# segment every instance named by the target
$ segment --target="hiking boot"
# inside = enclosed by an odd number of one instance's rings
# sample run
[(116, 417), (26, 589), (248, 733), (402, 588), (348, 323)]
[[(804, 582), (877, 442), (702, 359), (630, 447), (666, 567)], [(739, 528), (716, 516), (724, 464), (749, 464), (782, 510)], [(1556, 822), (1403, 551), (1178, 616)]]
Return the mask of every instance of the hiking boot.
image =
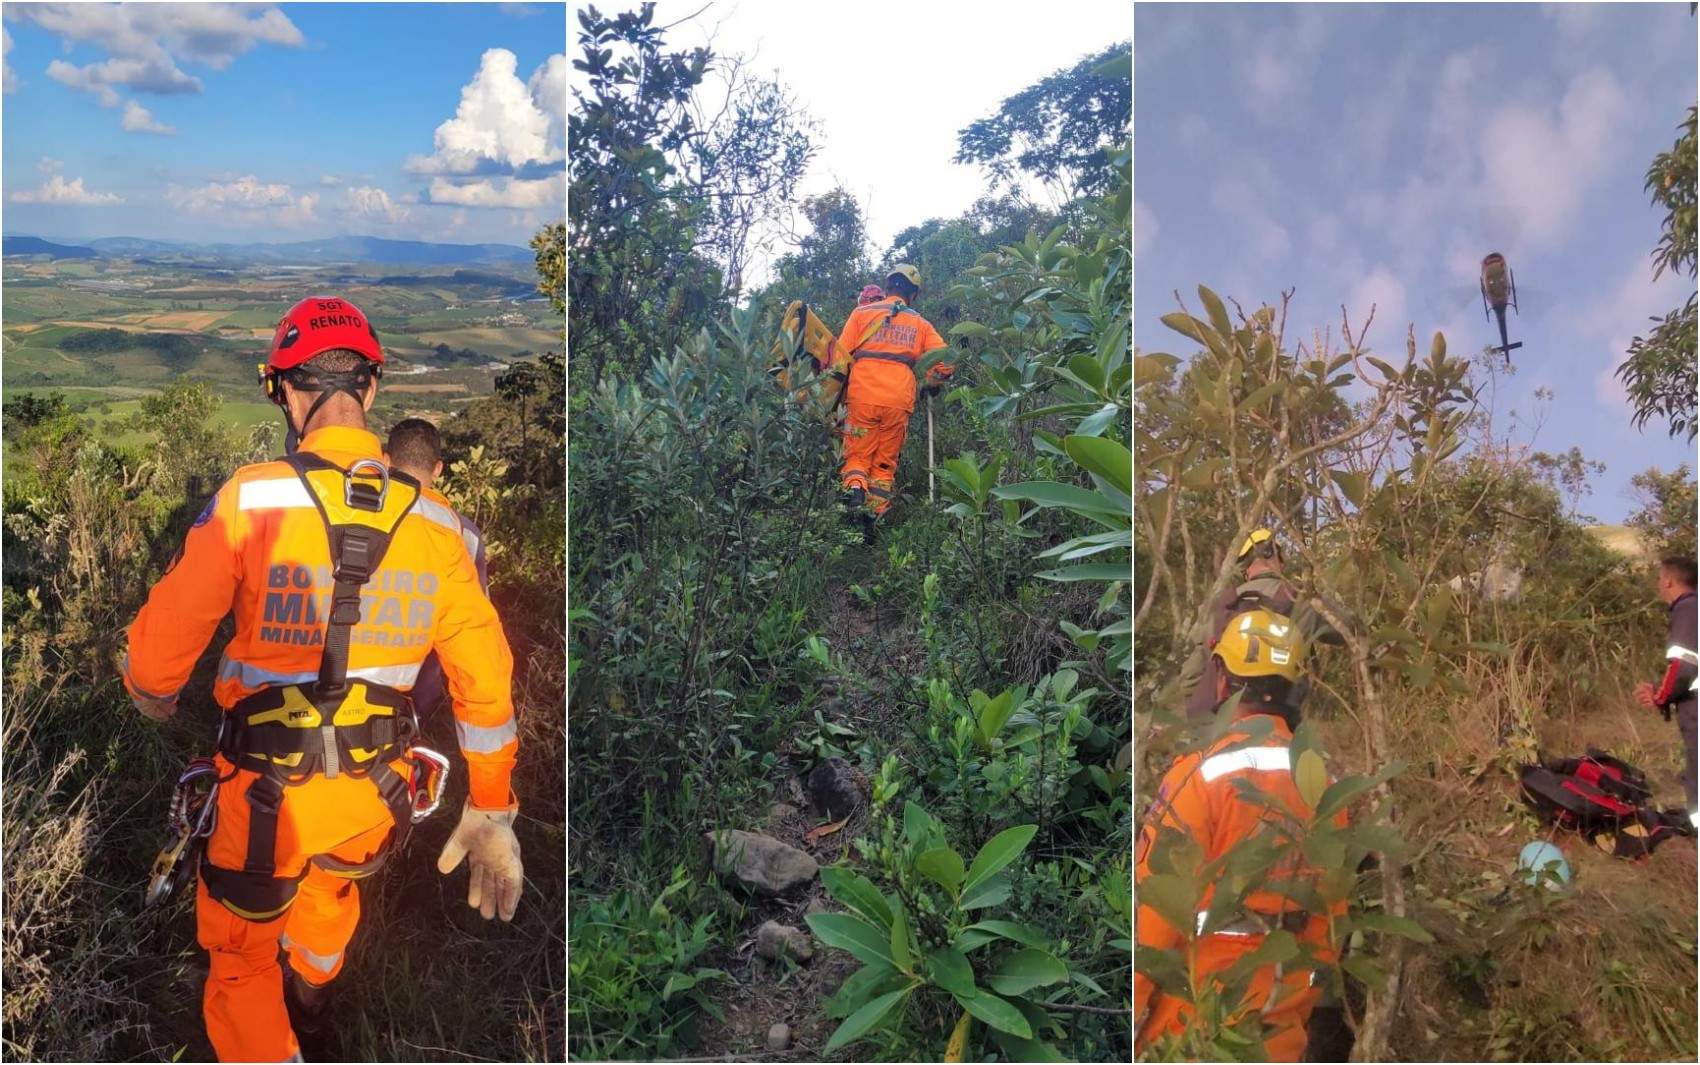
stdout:
[(866, 500), (866, 490), (861, 486), (856, 486), (846, 490), (842, 498), (843, 507), (853, 512), (859, 511), (864, 507)]
[(876, 541), (878, 524), (879, 524), (877, 516), (864, 511), (858, 516), (861, 523), (864, 545), (871, 545)]
[(285, 1003), (291, 1025), (298, 1036), (318, 1035), (322, 1029), (324, 1009), (329, 997), (329, 985), (314, 985), (301, 978), (288, 963), (283, 964), (284, 978)]

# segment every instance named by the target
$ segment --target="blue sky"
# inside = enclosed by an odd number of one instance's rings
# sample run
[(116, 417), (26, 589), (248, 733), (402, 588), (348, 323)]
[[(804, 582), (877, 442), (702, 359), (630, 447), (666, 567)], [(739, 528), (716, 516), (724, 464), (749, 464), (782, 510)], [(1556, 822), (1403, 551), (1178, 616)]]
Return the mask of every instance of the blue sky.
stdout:
[(397, 4), (5, 4), (0, 187), (5, 232), (71, 239), (121, 235), (184, 240), (295, 240), (348, 234), (437, 241), (525, 243), (540, 226), (565, 215), (566, 9), (561, 4), (433, 3)]
[[(1695, 286), (1688, 277), (1653, 278), (1650, 258), (1663, 218), (1641, 187), (1652, 156), (1670, 148), (1697, 92), (1696, 24), (1687, 4), (1248, 5), (1144, 4), (1135, 7), (1135, 342), (1144, 350), (1190, 354), (1187, 342), (1161, 325), (1178, 289), (1195, 309), (1200, 282), (1252, 309), (1295, 286), (1288, 342), (1329, 326), (1337, 342), (1342, 302), (1358, 326), (1373, 302), (1379, 305), (1369, 347), (1402, 357), (1406, 323), (1415, 322), (1421, 351), (1438, 328), (1454, 353), (1474, 353), (1498, 334), (1484, 319), (1475, 281), (1482, 256), (1500, 250), (1515, 270), (1522, 312), (1509, 320), (1516, 373), (1496, 382), (1494, 429), (1553, 454), (1575, 447), (1608, 467), (1580, 509), (1613, 523), (1633, 509), (1628, 478), (1650, 466), (1695, 465), (1695, 447), (1652, 423), (1638, 434), (1612, 371), (1649, 316), (1675, 309)], [(1539, 388), (1552, 390), (1550, 403), (1536, 403)]]

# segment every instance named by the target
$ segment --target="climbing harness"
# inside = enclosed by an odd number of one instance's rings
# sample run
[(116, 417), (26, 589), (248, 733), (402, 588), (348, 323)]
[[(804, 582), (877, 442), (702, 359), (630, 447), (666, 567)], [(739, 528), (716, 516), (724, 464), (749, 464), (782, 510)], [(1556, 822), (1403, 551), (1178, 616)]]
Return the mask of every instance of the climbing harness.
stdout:
[(216, 765), (208, 758), (196, 758), (180, 773), (167, 815), (167, 843), (154, 860), (143, 908), (149, 909), (165, 903), (192, 878), (197, 860), (216, 823), (216, 797), (220, 781)]
[[(361, 617), (361, 590), (379, 568), (396, 529), (422, 495), (417, 482), (373, 459), (360, 459), (346, 470), (307, 452), (286, 457), (325, 521), (331, 550), (333, 586), (318, 675), (315, 681), (263, 688), (236, 703), (224, 717), (216, 747), (233, 766), (259, 774), (244, 795), (251, 811), (246, 858), (241, 870), (222, 869), (203, 859), (201, 869), (210, 897), (243, 918), (261, 921), (278, 917), (292, 904), (300, 878), (277, 877), (274, 858), (281, 808), (288, 789), (318, 776), (371, 778), (397, 827), (388, 845), (368, 862), (353, 866), (322, 855), (311, 859), (323, 872), (347, 879), (361, 879), (376, 872), (412, 827), (438, 809), (449, 769), (444, 755), (413, 743), (418, 728), (409, 694), (382, 682), (347, 675), (351, 630)], [(391, 766), (398, 760), (410, 764), (405, 776)]]

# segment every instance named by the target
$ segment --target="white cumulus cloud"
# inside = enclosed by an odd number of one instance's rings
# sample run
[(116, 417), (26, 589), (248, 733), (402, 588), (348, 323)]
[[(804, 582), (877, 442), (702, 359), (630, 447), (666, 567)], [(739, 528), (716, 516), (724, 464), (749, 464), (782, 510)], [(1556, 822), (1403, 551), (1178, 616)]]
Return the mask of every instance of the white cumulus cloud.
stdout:
[(1409, 323), (1406, 317), (1406, 288), (1403, 282), (1386, 269), (1376, 267), (1358, 278), (1346, 303), (1353, 330), (1360, 329), (1374, 306), (1375, 312), (1374, 321), (1366, 338), (1371, 347), (1385, 355), (1391, 353), (1403, 357), (1405, 340)]
[[(479, 70), (464, 88), (456, 114), (436, 128), (432, 156), (410, 156), (405, 169), (416, 174), (471, 177), (495, 173), (511, 173), (530, 164), (556, 162), (565, 158), (564, 141), (556, 143), (554, 136), (564, 115), (565, 55), (553, 56), (534, 73), (529, 84), (518, 78), (516, 55), (505, 49), (492, 47), (483, 54)], [(549, 94), (559, 91), (559, 101)]]
[(468, 182), (454, 182), (441, 177), (433, 179), (429, 192), (430, 203), (451, 204), (466, 207), (539, 208), (562, 208), (565, 200), (564, 180), (563, 176), (529, 180), (516, 178), (484, 179)]
[[(36, 26), (59, 37), (67, 52), (80, 45), (104, 50), (107, 58), (82, 65), (55, 59), (45, 71), (54, 80), (95, 97), (104, 107), (115, 108), (125, 102), (120, 90), (159, 94), (194, 94), (202, 91), (202, 81), (179, 67), (180, 60), (220, 70), (261, 43), (298, 47), (306, 42), (300, 31), (275, 5), (232, 3), (161, 4), (71, 3), (14, 3), (6, 6), (6, 19)], [(161, 133), (166, 128), (139, 118), (126, 106), (123, 124), (125, 131)], [(15, 79), (8, 66), (5, 75), (5, 91), (16, 89)], [(10, 49), (9, 33), (4, 44)]]
[(281, 225), (294, 226), (317, 221), (318, 194), (297, 195), (289, 184), (260, 182), (255, 175), (241, 175), (230, 181), (214, 181), (192, 189), (168, 186), (165, 195), (168, 202), (191, 213), (218, 216), (245, 223), (268, 221)]
[(126, 132), (145, 133), (170, 136), (177, 133), (176, 128), (157, 122), (150, 112), (134, 100), (125, 103), (122, 121), (122, 127)]
[(1507, 204), (1516, 216), (1512, 221), (1533, 241), (1552, 247), (1566, 236), (1579, 210), (1585, 191), (1604, 174), (1614, 157), (1613, 150), (1629, 112), (1628, 97), (1610, 72), (1598, 67), (1573, 79), (1554, 113), (1549, 109), (1512, 104), (1499, 110), (1481, 131), (1479, 142), (1485, 166), (1484, 191), (1488, 202)]
[(17, 79), (14, 71), (7, 62), (3, 61), (4, 56), (9, 55), (14, 43), (8, 31), (4, 27), (0, 27), (0, 91), (9, 93), (17, 90)]
[(15, 202), (88, 206), (101, 206), (117, 204), (123, 202), (117, 195), (86, 190), (82, 178), (76, 178), (67, 183), (61, 175), (54, 174), (38, 190), (14, 192), (11, 197)]
[(378, 220), (388, 224), (399, 224), (408, 221), (411, 213), (406, 207), (393, 201), (387, 192), (379, 187), (350, 187), (345, 190), (344, 207), (349, 214)]
[(1140, 202), (1136, 199), (1134, 205), (1133, 225), (1134, 233), (1134, 252), (1136, 259), (1149, 245), (1159, 231), (1159, 226), (1151, 212)]

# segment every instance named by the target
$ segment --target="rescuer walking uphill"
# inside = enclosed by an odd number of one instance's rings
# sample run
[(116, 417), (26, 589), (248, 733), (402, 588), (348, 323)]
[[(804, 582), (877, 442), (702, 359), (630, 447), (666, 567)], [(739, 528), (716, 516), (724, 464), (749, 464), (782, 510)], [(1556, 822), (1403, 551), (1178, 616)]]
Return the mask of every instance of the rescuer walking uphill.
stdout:
[(435, 648), (448, 681), (471, 796), (438, 863), (445, 874), (470, 855), (469, 903), (486, 917), (514, 915), (523, 881), (510, 780), (518, 744), (511, 689), (512, 657), (493, 607), (482, 592), (454, 512), (384, 465), (379, 440), (364, 428), (385, 359), (375, 332), (359, 309), (340, 299), (307, 299), (293, 307), (279, 323), (261, 381), (301, 443), (296, 455), (239, 469), (206, 506), (129, 630), (123, 680), (141, 712), (159, 721), (170, 717), (197, 661), (225, 614), (234, 614), (235, 633), (219, 664), (213, 695), (224, 711), (217, 744), (216, 820), (199, 867), (196, 913), (199, 943), (211, 953), (203, 1006), (209, 1036), (221, 1062), (300, 1060), (277, 952), (286, 952), (291, 1003), (305, 1019), (338, 973), (359, 916), (359, 882), (388, 858), (411, 819), (418, 766), (409, 753), (415, 726), (408, 693), (426, 656)]
[[(915, 266), (899, 265), (887, 277), (885, 299), (857, 307), (849, 316), (839, 338), (839, 347), (849, 355), (851, 366), (846, 391), (846, 414), (842, 474), (845, 506), (854, 514), (865, 508), (874, 519), (884, 514), (890, 505), (896, 469), (916, 397), (918, 362), (927, 354), (948, 346), (933, 326), (912, 308), (920, 295), (921, 277)], [(941, 363), (930, 370), (925, 381), (929, 394), (935, 394), (954, 369)]]

